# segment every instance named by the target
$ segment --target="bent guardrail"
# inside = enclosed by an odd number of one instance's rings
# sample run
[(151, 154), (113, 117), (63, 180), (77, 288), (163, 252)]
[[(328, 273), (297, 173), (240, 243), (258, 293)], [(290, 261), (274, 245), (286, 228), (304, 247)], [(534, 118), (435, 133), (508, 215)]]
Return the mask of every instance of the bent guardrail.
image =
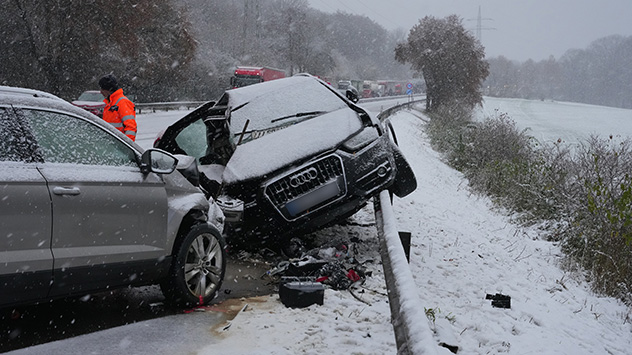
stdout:
[(392, 207), (389, 192), (385, 190), (374, 200), (374, 204), (380, 249), (383, 265), (391, 312), (391, 320), (394, 330), (398, 352), (398, 355), (417, 355), (438, 354), (432, 331), (430, 327), (418, 294), (418, 289), (414, 281), (402, 244), (400, 240)]

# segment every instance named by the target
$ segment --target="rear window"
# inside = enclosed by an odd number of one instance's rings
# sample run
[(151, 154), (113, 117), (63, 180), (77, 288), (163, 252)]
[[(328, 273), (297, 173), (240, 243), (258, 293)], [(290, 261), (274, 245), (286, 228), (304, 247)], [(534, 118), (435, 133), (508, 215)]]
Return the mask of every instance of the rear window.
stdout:
[(338, 89), (341, 90), (345, 90), (349, 88), (350, 84), (351, 83), (345, 82), (339, 82), (338, 85)]
[(103, 97), (100, 92), (83, 92), (76, 101), (86, 101), (103, 102)]

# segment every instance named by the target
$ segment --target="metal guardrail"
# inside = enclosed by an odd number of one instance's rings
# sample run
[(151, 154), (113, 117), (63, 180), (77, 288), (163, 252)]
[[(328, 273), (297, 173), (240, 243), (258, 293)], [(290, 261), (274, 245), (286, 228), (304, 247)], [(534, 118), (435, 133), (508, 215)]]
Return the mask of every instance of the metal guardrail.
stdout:
[(396, 105), (389, 108), (379, 113), (377, 116), (380, 121), (382, 121), (389, 116), (400, 110), (405, 109), (409, 109), (414, 105), (416, 104), (425, 102), (425, 96), (422, 96), (424, 97), (418, 99), (414, 99), (414, 97), (410, 97), (408, 101), (402, 104)]
[[(397, 345), (398, 355), (416, 355), (439, 354), (422, 304), (418, 294), (418, 289), (414, 281), (399, 234), (391, 203), (391, 197), (388, 191), (383, 191), (374, 200), (374, 205), (381, 257), (383, 265), (391, 312), (391, 318)], [(411, 108), (415, 103), (422, 103), (425, 98), (414, 100), (412, 99), (405, 103), (388, 108), (376, 116), (382, 121), (399, 110)]]
[(134, 103), (138, 114), (142, 113), (143, 110), (150, 110), (155, 113), (157, 110), (166, 111), (183, 109), (181, 108), (189, 109), (196, 108), (207, 101), (180, 101), (178, 102), (168, 102), (146, 103)]
[[(144, 111), (149, 111), (153, 112), (160, 111), (168, 111), (172, 110), (189, 109), (195, 108), (207, 102), (208, 101), (180, 101), (176, 102), (166, 102), (144, 103), (134, 103), (138, 114), (140, 114)], [(393, 97), (384, 97), (382, 98), (377, 98), (361, 99), (361, 101), (366, 102), (385, 100)]]
[[(159, 111), (165, 111), (195, 108), (207, 102), (208, 101), (180, 101), (176, 102), (166, 102), (144, 103), (135, 103), (135, 105), (138, 115), (144, 111), (149, 111), (154, 112)], [(391, 96), (389, 97), (367, 98), (360, 99), (359, 103), (366, 102), (389, 100), (396, 98), (408, 98), (404, 96), (395, 97)], [(397, 110), (408, 106), (412, 103), (418, 102), (421, 100), (414, 100), (400, 105), (394, 106), (384, 111), (380, 115), (386, 112), (392, 113), (395, 108)]]
[(384, 190), (374, 200), (374, 204), (381, 258), (383, 265), (391, 312), (391, 321), (393, 325), (396, 341), (398, 355), (419, 355), (438, 354), (438, 347), (435, 343), (424, 309), (418, 294), (418, 288), (414, 281), (403, 246), (400, 240), (392, 207), (389, 192)]

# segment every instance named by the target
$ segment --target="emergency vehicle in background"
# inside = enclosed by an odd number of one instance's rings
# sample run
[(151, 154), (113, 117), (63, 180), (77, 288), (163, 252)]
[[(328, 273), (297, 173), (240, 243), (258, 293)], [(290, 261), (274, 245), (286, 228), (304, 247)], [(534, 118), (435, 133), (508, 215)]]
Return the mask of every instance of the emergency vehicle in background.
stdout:
[(403, 84), (401, 83), (396, 83), (394, 89), (394, 95), (402, 95), (404, 91), (403, 88)]
[(383, 89), (383, 96), (396, 96), (403, 95), (406, 83), (404, 81), (394, 80), (381, 80), (377, 82)]
[(231, 87), (234, 88), (242, 87), (258, 83), (287, 77), (286, 76), (285, 72), (281, 70), (265, 67), (238, 66), (235, 70), (234, 75), (231, 79)]
[(362, 97), (365, 98), (370, 98), (377, 97), (381, 96), (380, 91), (380, 86), (377, 81), (364, 80), (362, 88), (363, 89), (362, 93)]

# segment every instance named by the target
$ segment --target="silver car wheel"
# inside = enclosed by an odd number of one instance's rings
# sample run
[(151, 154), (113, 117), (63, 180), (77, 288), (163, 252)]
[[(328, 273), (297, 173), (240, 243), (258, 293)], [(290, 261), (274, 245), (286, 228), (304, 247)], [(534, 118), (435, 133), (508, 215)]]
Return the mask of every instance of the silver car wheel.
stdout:
[(203, 223), (194, 225), (178, 244), (174, 253), (169, 277), (165, 278), (160, 285), (169, 303), (182, 307), (201, 306), (209, 303), (216, 295), (222, 284), (226, 268), (226, 257), (225, 242), (219, 231), (211, 225)]
[(222, 279), (222, 270), (223, 260), (222, 247), (220, 243), (212, 233), (205, 233), (197, 236), (189, 246), (184, 268), (184, 276), (187, 287), (191, 293), (197, 297), (206, 297), (213, 294), (217, 289)]

